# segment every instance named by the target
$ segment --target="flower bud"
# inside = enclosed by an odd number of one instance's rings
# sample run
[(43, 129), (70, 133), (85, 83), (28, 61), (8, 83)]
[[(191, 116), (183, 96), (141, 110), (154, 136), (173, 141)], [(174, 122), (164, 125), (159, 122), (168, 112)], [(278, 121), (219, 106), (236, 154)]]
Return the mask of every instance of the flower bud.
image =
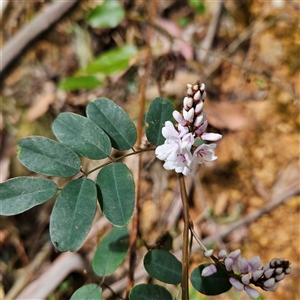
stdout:
[(207, 258), (212, 256), (213, 254), (213, 249), (209, 249), (211, 250), (207, 250), (204, 252), (204, 256), (207, 257)]
[(232, 277), (230, 277), (229, 280), (233, 287), (239, 291), (242, 291), (243, 289), (243, 284), (239, 281)]
[(223, 249), (219, 251), (218, 256), (219, 259), (225, 258), (227, 255), (227, 254), (226, 250)]
[(199, 89), (198, 83), (197, 85), (196, 83), (193, 87), (193, 90), (196, 91)]
[(264, 290), (269, 291), (274, 291), (278, 288), (278, 284), (276, 282), (274, 285), (268, 288), (267, 287), (263, 287)]
[(193, 98), (189, 97), (185, 97), (183, 101), (183, 103), (184, 109), (188, 111), (193, 105)]
[(204, 101), (206, 97), (206, 91), (204, 91), (201, 96), (201, 99)]
[(201, 101), (198, 103), (197, 104), (195, 108), (195, 114), (198, 115), (201, 113), (203, 108), (203, 103), (204, 105), (203, 101)]
[(233, 264), (234, 262), (232, 258), (228, 257), (227, 257), (224, 262), (225, 266), (227, 271), (232, 271)]
[(183, 115), (184, 119), (190, 123), (193, 123), (194, 117), (194, 108), (192, 108), (188, 111), (187, 112), (184, 108), (183, 111)]
[(213, 264), (212, 264), (208, 266), (203, 269), (201, 273), (201, 276), (206, 277), (211, 275), (217, 272), (216, 266)]
[(267, 280), (263, 283), (264, 287), (268, 288), (272, 287), (275, 283), (275, 279), (273, 278), (271, 278)]
[(204, 92), (205, 88), (205, 84), (203, 83), (201, 83), (200, 90), (202, 93)]
[(192, 89), (192, 84), (187, 84), (187, 89)]
[(286, 273), (284, 274), (290, 274), (291, 270), (291, 268), (289, 267), (287, 268), (286, 268), (284, 272)]
[(196, 128), (200, 127), (203, 122), (204, 118), (204, 116), (200, 114), (200, 115), (197, 116), (194, 122), (194, 127)]
[(241, 280), (245, 285), (249, 285), (250, 283), (250, 275), (248, 274), (244, 275), (243, 275), (241, 279)]
[(249, 273), (248, 272), (248, 263), (247, 259), (243, 258), (240, 258), (238, 261), (238, 268), (237, 272), (238, 271), (243, 274)]
[(260, 266), (261, 264), (261, 260), (259, 256), (256, 256), (252, 257), (252, 258), (248, 260), (248, 271), (252, 273), (253, 272), (257, 270)]
[(275, 269), (275, 274), (279, 275), (283, 273), (283, 268), (281, 267)]
[(285, 277), (285, 273), (281, 273), (281, 274), (275, 276), (275, 279), (277, 282), (283, 280)]
[(231, 259), (235, 260), (240, 256), (241, 252), (241, 250), (239, 249), (236, 250), (231, 252), (228, 257), (233, 258)]
[(201, 139), (207, 141), (217, 141), (221, 139), (222, 137), (222, 135), (214, 133), (208, 133), (204, 132), (201, 136)]
[(192, 96), (193, 94), (192, 88), (188, 88), (187, 90), (187, 94), (188, 96)]
[(270, 268), (270, 263), (269, 262), (265, 264), (263, 268), (264, 271)]
[(187, 125), (187, 122), (183, 116), (179, 112), (175, 110), (172, 114), (174, 118), (177, 122), (183, 126)]
[(255, 282), (256, 281), (260, 278), (261, 278), (262, 274), (263, 276), (264, 271), (262, 270), (258, 270), (256, 271), (252, 274), (252, 277)]
[(274, 269), (266, 269), (268, 270), (264, 271), (264, 274), (265, 278), (271, 278), (274, 272)]
[(198, 102), (201, 98), (201, 94), (199, 90), (195, 93), (195, 94), (193, 98), (195, 102)]
[(254, 289), (249, 286), (245, 286), (244, 288), (247, 293), (249, 296), (250, 297), (253, 299), (257, 299), (259, 297), (259, 293)]

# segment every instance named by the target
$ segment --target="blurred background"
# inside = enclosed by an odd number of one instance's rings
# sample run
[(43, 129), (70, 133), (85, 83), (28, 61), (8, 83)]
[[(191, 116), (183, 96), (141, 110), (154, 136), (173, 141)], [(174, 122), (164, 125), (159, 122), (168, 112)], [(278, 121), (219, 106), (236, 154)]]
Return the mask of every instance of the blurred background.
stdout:
[[(34, 175), (19, 163), (16, 156), (18, 141), (25, 136), (38, 135), (54, 138), (50, 125), (59, 113), (67, 111), (85, 115), (85, 106), (98, 97), (106, 97), (114, 101), (125, 110), (137, 125), (141, 102), (145, 102), (146, 109), (154, 98), (160, 96), (169, 98), (180, 111), (187, 84), (200, 80), (206, 84), (207, 97), (204, 105), (211, 131), (220, 133), (224, 136), (216, 149), (217, 160), (202, 166), (186, 179), (192, 216), (196, 230), (212, 248), (231, 251), (240, 248), (244, 257), (260, 256), (263, 264), (275, 257), (283, 257), (291, 262), (292, 273), (281, 282), (276, 293), (261, 292), (261, 299), (300, 299), (299, 254), (299, 179), (300, 175), (299, 160), (300, 39), (299, 20), (300, 2), (291, 0), (232, 0), (226, 1), (185, 0), (147, 1), (143, 0), (71, 1), (13, 1), (1, 1), (1, 120), (0, 125), (1, 141), (1, 183), (15, 176)], [(69, 299), (75, 290), (84, 284), (92, 282), (114, 287), (115, 295), (106, 289), (105, 299), (121, 299), (126, 285), (122, 284), (127, 275), (128, 265), (126, 261), (115, 274), (103, 282), (91, 271), (90, 262), (97, 245), (105, 233), (111, 228), (98, 210), (90, 236), (76, 255), (56, 253), (50, 242), (48, 226), (53, 203), (53, 199), (24, 213), (9, 217), (0, 217), (1, 273), (0, 299), (34, 299), (36, 290), (43, 288), (43, 299)], [(154, 246), (156, 241), (167, 232), (173, 237), (172, 253), (180, 251), (182, 244), (182, 222), (178, 183), (175, 174), (164, 170), (160, 161), (154, 160), (154, 153), (143, 154), (143, 169), (141, 175), (140, 240)], [(216, 297), (204, 296), (191, 289), (191, 299), (249, 299), (248, 295), (232, 290)], [(191, 257), (191, 268), (206, 261), (196, 248)], [(138, 246), (137, 269), (146, 249), (140, 241)], [(136, 177), (136, 160), (127, 158), (126, 162)], [(83, 161), (85, 168), (90, 169), (98, 165), (96, 161)], [(60, 187), (66, 184), (65, 179), (54, 179)], [(141, 276), (138, 282), (147, 282), (148, 278)], [(34, 283), (40, 277), (42, 281)]]

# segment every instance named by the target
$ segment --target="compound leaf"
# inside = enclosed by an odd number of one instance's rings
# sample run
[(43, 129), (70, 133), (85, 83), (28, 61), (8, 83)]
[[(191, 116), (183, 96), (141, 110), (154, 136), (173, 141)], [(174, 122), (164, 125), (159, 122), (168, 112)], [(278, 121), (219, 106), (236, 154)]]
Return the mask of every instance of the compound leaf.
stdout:
[(79, 154), (94, 160), (101, 159), (106, 157), (110, 154), (111, 148), (110, 140), (106, 133), (90, 119), (79, 115), (74, 113), (66, 112), (60, 114), (55, 120), (52, 127), (54, 133), (60, 142), (68, 146), (73, 150)]
[(0, 214), (9, 216), (21, 213), (28, 210), (33, 207), (37, 205), (41, 204), (50, 199), (54, 196), (57, 190), (57, 187), (55, 183), (49, 179), (33, 177), (17, 177), (0, 184), (0, 193), (1, 197), (0, 202)]
[(158, 146), (164, 143), (165, 139), (162, 134), (162, 129), (166, 121), (172, 121), (173, 119), (172, 112), (174, 111), (174, 107), (169, 99), (165, 98), (158, 97), (153, 100), (150, 105), (145, 119), (146, 123), (146, 135), (149, 142), (154, 145)]
[(133, 179), (129, 169), (125, 164), (121, 163), (114, 163), (104, 167), (99, 173), (97, 177), (98, 193), (98, 197), (101, 208), (103, 213), (110, 222), (115, 226), (125, 226), (129, 222), (132, 217), (134, 212), (135, 200), (135, 188)]
[(21, 163), (30, 170), (34, 172), (50, 176), (65, 177), (70, 177), (76, 175), (80, 170), (81, 162), (77, 154), (71, 149), (67, 146), (50, 139), (44, 137), (35, 136), (31, 137), (24, 138), (19, 141), (18, 157)]
[(158, 249), (154, 249), (147, 252), (144, 258), (144, 266), (146, 270), (150, 275), (159, 280), (163, 282), (173, 284), (177, 284), (181, 282), (182, 278), (182, 264), (174, 255), (167, 251)]
[(128, 150), (136, 143), (137, 135), (135, 126), (125, 111), (120, 107), (112, 101), (106, 98), (99, 98), (88, 104), (87, 109), (87, 116), (105, 131), (108, 136), (110, 137), (112, 146), (116, 149), (121, 150)]
[(91, 180), (86, 178), (79, 178), (68, 183), (63, 189), (57, 199), (52, 212), (50, 220), (50, 234), (52, 242), (59, 251), (77, 251), (84, 241), (91, 227), (96, 210), (97, 199), (97, 195), (95, 183)]
[(112, 274), (119, 266), (123, 261), (126, 255), (129, 245), (129, 238), (128, 231), (126, 227), (117, 227), (112, 229), (108, 235), (102, 240), (98, 246), (93, 258), (92, 263), (93, 269), (97, 275), (102, 276), (106, 276)]

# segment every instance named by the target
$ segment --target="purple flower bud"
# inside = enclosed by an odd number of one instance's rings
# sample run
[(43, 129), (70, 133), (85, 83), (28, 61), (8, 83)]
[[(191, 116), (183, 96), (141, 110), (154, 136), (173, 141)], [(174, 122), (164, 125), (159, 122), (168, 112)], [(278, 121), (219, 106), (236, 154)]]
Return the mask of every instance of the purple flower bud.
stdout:
[(252, 258), (248, 260), (248, 271), (252, 273), (253, 272), (257, 270), (260, 266), (261, 264), (261, 260), (259, 256), (256, 256), (252, 257)]
[(185, 97), (183, 101), (183, 103), (184, 109), (188, 111), (193, 105), (193, 98), (189, 97)]
[(247, 275), (243, 275), (241, 279), (241, 280), (243, 284), (248, 285), (250, 284), (250, 274), (245, 274)]
[(204, 132), (201, 136), (202, 141), (203, 140), (210, 141), (217, 141), (221, 139), (222, 137), (222, 135), (221, 134), (213, 133), (208, 133)]
[(268, 288), (272, 287), (275, 283), (275, 278), (271, 278), (267, 280), (263, 283), (264, 287)]
[(203, 105), (204, 105), (203, 101), (201, 101), (198, 103), (197, 104), (195, 108), (195, 114), (198, 115), (202, 112)]
[(284, 272), (286, 273), (284, 274), (290, 274), (291, 270), (291, 268), (289, 267), (287, 268), (286, 268)]
[(240, 256), (241, 252), (241, 250), (239, 249), (236, 250), (231, 252), (228, 257), (233, 258), (231, 259), (235, 260)]
[(196, 102), (198, 102), (201, 98), (201, 94), (199, 90), (195, 93), (194, 97), (193, 97)]
[(283, 268), (281, 267), (277, 268), (276, 267), (275, 272), (278, 276), (279, 275), (283, 273)]
[(205, 88), (205, 84), (203, 83), (201, 83), (200, 90), (202, 92), (204, 92)]
[(203, 102), (206, 97), (206, 91), (204, 91), (201, 96), (201, 100), (203, 100)]
[(172, 114), (174, 118), (177, 122), (183, 126), (187, 125), (187, 122), (182, 115), (182, 113), (181, 115), (178, 111), (174, 110)]
[(238, 269), (240, 270), (237, 270), (243, 274), (249, 273), (248, 272), (248, 263), (247, 259), (243, 258), (240, 258), (238, 261)]
[(270, 263), (269, 262), (265, 264), (263, 268), (263, 270), (266, 270), (270, 268)]
[(247, 293), (249, 296), (250, 297), (253, 299), (256, 299), (260, 296), (258, 292), (254, 289), (249, 286), (245, 286), (244, 288)]
[(285, 273), (281, 273), (281, 274), (275, 276), (275, 279), (277, 282), (283, 280), (285, 277)]
[(212, 256), (213, 254), (213, 249), (209, 249), (211, 250), (208, 250), (204, 252), (204, 256), (207, 257), (207, 258)]
[(264, 290), (269, 291), (275, 291), (278, 287), (278, 283), (275, 283), (274, 285), (268, 288), (267, 287), (263, 287)]
[(242, 291), (243, 289), (243, 284), (239, 281), (232, 277), (230, 277), (229, 280), (233, 287), (239, 291)]
[(264, 274), (265, 278), (269, 278), (273, 275), (274, 271), (274, 269), (268, 269), (264, 271)]
[(227, 257), (224, 262), (225, 266), (227, 271), (232, 271), (233, 264), (234, 262), (232, 258), (228, 257)]
[(203, 269), (201, 273), (201, 276), (206, 277), (211, 275), (217, 272), (216, 266), (213, 264), (212, 264), (208, 266)]
[(201, 114), (197, 116), (194, 122), (194, 126), (197, 128), (200, 127), (203, 122), (204, 118), (205, 117)]
[(218, 253), (218, 258), (220, 258), (221, 259), (226, 257), (227, 256), (227, 252), (223, 249)]
[(256, 271), (252, 274), (252, 277), (255, 282), (256, 281), (260, 278), (261, 278), (262, 274), (263, 276), (264, 271), (262, 270), (258, 270)]

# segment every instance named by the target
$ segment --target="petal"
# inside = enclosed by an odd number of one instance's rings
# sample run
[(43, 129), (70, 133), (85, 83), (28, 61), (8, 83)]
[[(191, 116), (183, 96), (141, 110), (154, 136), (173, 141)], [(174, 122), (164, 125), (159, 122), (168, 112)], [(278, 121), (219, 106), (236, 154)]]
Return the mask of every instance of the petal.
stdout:
[(213, 264), (212, 264), (208, 266), (203, 269), (201, 273), (201, 276), (206, 277), (211, 275), (217, 272), (216, 266)]
[(222, 137), (222, 135), (221, 134), (213, 133), (208, 133), (204, 132), (201, 136), (201, 139), (207, 141), (214, 141), (212, 142), (220, 140)]
[(252, 299), (256, 299), (260, 296), (258, 292), (254, 289), (249, 286), (245, 286), (244, 288), (247, 293)]
[(244, 286), (243, 285), (241, 282), (232, 277), (230, 277), (229, 280), (233, 287), (237, 289), (238, 291), (242, 291)]
[(261, 260), (259, 256), (256, 256), (252, 257), (252, 258), (248, 260), (248, 271), (252, 273), (257, 270), (259, 269), (257, 268), (259, 268), (261, 264)]
[(179, 112), (175, 110), (172, 114), (175, 120), (183, 126), (187, 125), (187, 121), (184, 119), (183, 115), (179, 113)]

